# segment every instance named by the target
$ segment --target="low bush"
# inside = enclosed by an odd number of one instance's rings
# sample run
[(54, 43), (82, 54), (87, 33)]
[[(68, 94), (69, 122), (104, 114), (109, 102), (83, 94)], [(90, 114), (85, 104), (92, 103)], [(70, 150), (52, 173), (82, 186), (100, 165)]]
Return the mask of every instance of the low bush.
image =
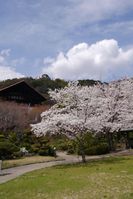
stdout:
[(41, 148), (38, 152), (38, 154), (42, 156), (56, 156), (56, 152), (52, 147), (48, 146), (49, 147)]
[(76, 149), (77, 151), (75, 143), (76, 142), (70, 141), (67, 143), (67, 149), (68, 147), (67, 152), (67, 154), (72, 154), (76, 153)]
[(24, 155), (20, 152), (22, 151), (16, 151), (18, 152), (14, 152), (12, 157), (14, 158), (12, 159), (18, 159), (22, 157)]
[(85, 150), (85, 154), (88, 155), (100, 155), (104, 154), (109, 153), (109, 147), (107, 143), (98, 143), (100, 144), (96, 145), (90, 147), (86, 149)]
[(18, 152), (19, 150), (19, 148), (15, 145), (12, 143), (8, 141), (2, 141), (4, 142), (0, 142), (0, 159), (4, 160), (5, 159), (13, 159), (14, 157), (14, 153)]
[(59, 143), (54, 145), (56, 146), (58, 150), (65, 151), (69, 150), (68, 149), (68, 144), (63, 142)]
[(96, 153), (99, 155), (109, 153), (110, 149), (109, 151), (109, 147), (107, 143), (101, 143), (97, 146)]
[(48, 150), (42, 149), (40, 149), (38, 153), (39, 155), (44, 156), (48, 156)]
[(65, 137), (59, 138), (61, 137), (57, 138), (59, 137), (52, 137), (52, 140), (51, 138), (50, 143), (51, 145), (56, 147), (58, 149), (56, 150), (67, 151), (68, 149), (68, 139), (64, 138)]

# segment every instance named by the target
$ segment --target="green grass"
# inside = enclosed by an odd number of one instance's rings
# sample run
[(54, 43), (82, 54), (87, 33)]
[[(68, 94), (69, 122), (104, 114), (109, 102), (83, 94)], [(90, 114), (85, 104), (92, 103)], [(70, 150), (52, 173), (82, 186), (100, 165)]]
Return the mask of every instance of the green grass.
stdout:
[(58, 166), (50, 168), (43, 169), (33, 172), (24, 175), (9, 182), (0, 185), (0, 199), (105, 199), (133, 199), (133, 156), (126, 157), (120, 157), (110, 158), (103, 160), (92, 161), (86, 164), (70, 165)]
[[(29, 157), (24, 157), (19, 159), (9, 160), (4, 160), (2, 163), (2, 169), (14, 167), (19, 166), (30, 164), (45, 162), (51, 161), (55, 160), (55, 159), (54, 157), (46, 156), (33, 156)], [(56, 158), (57, 161), (58, 160), (62, 158)]]

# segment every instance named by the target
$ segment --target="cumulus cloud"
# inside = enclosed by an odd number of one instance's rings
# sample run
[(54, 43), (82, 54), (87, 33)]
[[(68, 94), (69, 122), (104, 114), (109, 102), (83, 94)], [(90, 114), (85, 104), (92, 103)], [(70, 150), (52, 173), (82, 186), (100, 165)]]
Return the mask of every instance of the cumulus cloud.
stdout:
[(117, 41), (113, 39), (109, 39), (111, 40), (106, 40), (98, 41), (98, 42), (91, 45), (90, 45), (86, 43), (81, 43), (77, 45), (74, 46), (65, 53), (61, 52), (58, 55), (55, 59), (51, 59), (47, 58), (44, 61), (45, 65), (43, 69), (43, 73), (47, 73), (50, 77), (55, 78), (61, 78), (69, 80), (84, 79), (93, 79), (108, 80), (125, 76), (132, 73), (133, 69), (132, 67), (133, 65), (133, 48), (126, 49), (120, 48)]
[(23, 75), (17, 72), (16, 72), (14, 68), (9, 66), (8, 60), (7, 58), (10, 54), (10, 49), (5, 49), (1, 51), (0, 54), (0, 81), (4, 81), (2, 80), (17, 78), (24, 77)]
[(8, 79), (18, 78), (25, 77), (23, 75), (15, 71), (16, 70), (10, 67), (0, 66), (0, 81), (2, 81)]

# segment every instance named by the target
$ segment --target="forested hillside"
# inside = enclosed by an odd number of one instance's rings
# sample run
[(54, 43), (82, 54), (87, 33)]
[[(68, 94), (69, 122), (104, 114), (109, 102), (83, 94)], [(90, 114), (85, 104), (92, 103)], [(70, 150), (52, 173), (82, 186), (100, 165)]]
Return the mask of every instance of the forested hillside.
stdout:
[[(52, 90), (61, 88), (65, 87), (68, 83), (68, 82), (62, 79), (56, 79), (54, 80), (49, 77), (50, 76), (43, 74), (40, 78), (36, 78), (28, 77), (17, 79), (7, 80), (0, 82), (0, 89), (4, 88), (18, 82), (22, 80), (24, 80), (28, 83), (34, 88), (39, 91), (39, 92), (43, 94), (47, 94), (48, 90), (51, 89), (52, 89)], [(91, 80), (79, 80), (79, 83), (82, 85), (89, 85), (87, 86), (95, 84), (99, 81)]]

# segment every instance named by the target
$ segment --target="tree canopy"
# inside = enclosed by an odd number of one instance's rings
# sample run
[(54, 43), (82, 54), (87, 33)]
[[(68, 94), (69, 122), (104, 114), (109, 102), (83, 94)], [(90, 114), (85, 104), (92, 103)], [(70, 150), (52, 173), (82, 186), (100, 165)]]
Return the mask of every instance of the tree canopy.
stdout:
[(48, 133), (53, 134), (60, 133), (65, 134), (68, 138), (76, 139), (80, 144), (82, 149), (83, 144), (82, 139), (83, 135), (88, 131), (96, 134), (98, 133), (109, 134), (117, 132), (125, 128), (133, 128), (133, 88), (133, 79), (124, 79), (120, 81), (112, 82), (109, 84), (97, 84), (93, 86), (82, 86), (77, 82), (72, 82), (68, 84), (68, 86), (62, 89), (49, 92), (50, 97), (57, 103), (47, 111), (41, 114), (42, 120), (40, 123), (32, 125), (32, 129), (37, 136), (44, 135)]

